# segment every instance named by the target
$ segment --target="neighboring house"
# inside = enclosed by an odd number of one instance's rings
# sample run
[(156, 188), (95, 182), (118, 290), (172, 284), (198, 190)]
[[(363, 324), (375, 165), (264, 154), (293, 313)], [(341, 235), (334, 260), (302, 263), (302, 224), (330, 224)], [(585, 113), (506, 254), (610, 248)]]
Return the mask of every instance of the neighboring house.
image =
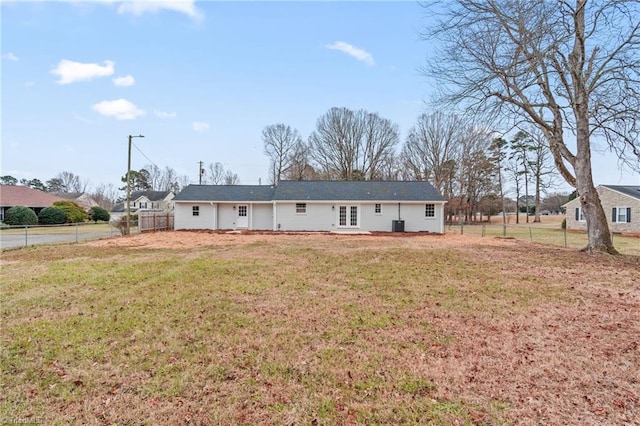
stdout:
[[(172, 191), (137, 191), (130, 194), (130, 210), (131, 214), (137, 214), (145, 212), (152, 213), (165, 213), (173, 210), (173, 199), (175, 195)], [(115, 205), (110, 213), (113, 219), (117, 219), (122, 216), (126, 215), (126, 209), (125, 203), (120, 203)]]
[(444, 234), (444, 199), (429, 182), (405, 181), (282, 181), (276, 186), (238, 185), (189, 185), (174, 198), (175, 208), (175, 229), (234, 229), (288, 231), (382, 231), (403, 230), (412, 232), (423, 231)]
[(99, 204), (92, 198), (87, 194), (83, 192), (84, 193), (53, 193), (57, 196), (69, 201), (73, 201), (81, 207), (88, 212), (91, 208), (95, 206), (99, 206)]
[[(640, 186), (600, 185), (596, 188), (607, 217), (609, 228), (612, 232), (640, 233)], [(586, 230), (587, 228), (586, 220), (583, 213), (579, 197), (564, 204), (566, 211), (566, 221), (567, 229)]]
[(34, 210), (37, 215), (42, 209), (51, 206), (54, 202), (63, 201), (63, 198), (38, 190), (26, 186), (0, 185), (0, 221), (4, 220), (5, 214), (8, 209), (15, 206), (25, 206)]

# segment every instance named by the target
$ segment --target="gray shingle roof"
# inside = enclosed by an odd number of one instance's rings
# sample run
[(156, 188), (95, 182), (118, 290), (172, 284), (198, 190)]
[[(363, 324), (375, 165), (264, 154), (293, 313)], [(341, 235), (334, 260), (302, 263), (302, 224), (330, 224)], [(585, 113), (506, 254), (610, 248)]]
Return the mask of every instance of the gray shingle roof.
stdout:
[(637, 199), (640, 199), (640, 186), (631, 186), (611, 185), (601, 185), (605, 187), (619, 192)]
[(422, 181), (281, 181), (275, 192), (274, 200), (302, 201), (307, 200), (330, 201), (440, 201), (445, 200), (430, 183)]
[(265, 186), (255, 185), (189, 185), (180, 192), (173, 200), (176, 201), (218, 201), (223, 202), (227, 201), (231, 202), (254, 201), (252, 202), (267, 201), (271, 201), (273, 198), (274, 187), (266, 185)]
[(414, 181), (281, 181), (277, 187), (269, 186), (241, 185), (189, 185), (175, 197), (173, 201), (272, 201), (385, 201), (445, 201), (430, 183)]
[(162, 200), (172, 192), (170, 191), (154, 191), (148, 190), (150, 191), (138, 191), (132, 192), (130, 196), (131, 200), (135, 200), (141, 197), (145, 197), (151, 201), (158, 201)]

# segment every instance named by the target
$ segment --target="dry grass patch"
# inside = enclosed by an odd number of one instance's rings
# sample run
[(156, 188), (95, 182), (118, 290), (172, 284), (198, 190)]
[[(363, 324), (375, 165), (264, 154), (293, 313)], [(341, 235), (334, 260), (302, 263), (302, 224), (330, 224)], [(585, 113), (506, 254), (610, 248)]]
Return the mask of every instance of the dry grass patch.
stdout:
[(459, 236), (230, 235), (207, 233), (173, 232), (118, 238), (73, 246), (29, 248), (2, 253), (2, 393), (0, 419), (32, 419), (43, 423), (136, 424), (545, 424), (634, 424), (640, 422), (640, 257), (589, 256), (572, 251), (506, 241)]

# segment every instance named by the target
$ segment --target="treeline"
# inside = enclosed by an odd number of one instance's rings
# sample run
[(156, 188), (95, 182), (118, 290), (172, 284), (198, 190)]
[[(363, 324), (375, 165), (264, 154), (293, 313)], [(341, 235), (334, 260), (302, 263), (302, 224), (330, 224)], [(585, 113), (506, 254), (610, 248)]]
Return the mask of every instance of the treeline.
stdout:
[[(553, 185), (555, 176), (547, 146), (542, 136), (531, 127), (522, 127), (510, 141), (498, 136), (496, 132), (459, 116), (440, 112), (420, 115), (402, 143), (397, 125), (377, 114), (361, 110), (353, 111), (346, 108), (332, 108), (317, 120), (316, 128), (305, 141), (296, 129), (282, 123), (266, 126), (262, 133), (265, 155), (270, 159), (269, 182), (276, 184), (280, 180), (428, 180), (446, 198), (449, 220), (475, 221), (478, 215), (520, 210), (520, 202), (524, 200), (527, 212), (534, 212), (538, 221), (544, 196)], [(508, 202), (512, 194), (515, 200), (515, 208)], [(564, 195), (555, 193), (554, 199)], [(555, 206), (552, 211), (557, 212), (560, 208)]]

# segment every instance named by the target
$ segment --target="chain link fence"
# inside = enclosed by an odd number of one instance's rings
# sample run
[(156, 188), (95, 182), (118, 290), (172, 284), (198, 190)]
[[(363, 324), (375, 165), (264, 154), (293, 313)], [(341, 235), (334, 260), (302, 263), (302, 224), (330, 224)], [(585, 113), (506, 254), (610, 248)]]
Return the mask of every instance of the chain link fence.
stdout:
[[(579, 249), (586, 247), (588, 240), (587, 232), (581, 231), (568, 230), (560, 226), (553, 228), (547, 226), (525, 225), (491, 224), (474, 225), (456, 224), (458, 225), (447, 225), (447, 232), (470, 235), (476, 235), (482, 237), (505, 238), (521, 240), (542, 244)], [(640, 238), (633, 236), (629, 236), (618, 234), (613, 234), (613, 242), (617, 250), (624, 254), (640, 255)]]
[[(28, 246), (38, 244), (71, 243), (75, 243), (120, 235), (121, 233), (117, 227), (110, 223), (79, 223), (75, 224), (53, 225), (3, 226), (0, 229), (0, 248), (4, 249)], [(138, 233), (137, 228), (133, 228), (131, 233)]]

